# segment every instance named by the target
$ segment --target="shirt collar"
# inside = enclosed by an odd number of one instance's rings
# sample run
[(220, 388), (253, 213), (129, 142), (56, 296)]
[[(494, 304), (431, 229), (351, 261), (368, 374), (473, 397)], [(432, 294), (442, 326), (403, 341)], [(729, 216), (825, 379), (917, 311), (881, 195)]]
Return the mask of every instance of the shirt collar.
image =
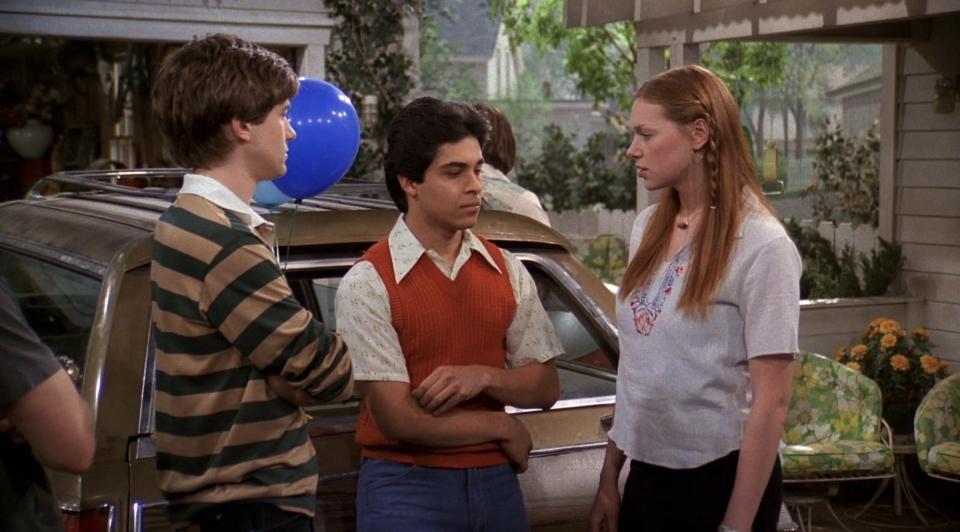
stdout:
[[(427, 251), (405, 223), (403, 214), (401, 214), (390, 232), (388, 239), (388, 244), (391, 254), (395, 277), (395, 281), (398, 285), (415, 265), (423, 254)], [(503, 274), (484, 245), (470, 230), (466, 228), (463, 232), (463, 239), (461, 245), (460, 254), (476, 251), (499, 273)]]
[(267, 221), (252, 209), (248, 204), (244, 202), (222, 183), (208, 176), (188, 173), (183, 178), (183, 182), (180, 190), (180, 194), (193, 194), (199, 196), (224, 209), (236, 214), (239, 218), (252, 227), (257, 228), (262, 225), (272, 228), (273, 224)]

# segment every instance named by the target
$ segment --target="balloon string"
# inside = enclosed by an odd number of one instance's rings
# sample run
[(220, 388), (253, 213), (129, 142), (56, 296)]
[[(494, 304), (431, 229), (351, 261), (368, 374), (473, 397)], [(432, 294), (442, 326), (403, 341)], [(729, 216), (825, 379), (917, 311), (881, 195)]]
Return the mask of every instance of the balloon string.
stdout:
[(279, 239), (277, 231), (273, 231), (273, 250), (277, 264), (277, 265), (282, 267), (281, 263), (281, 259), (279, 245)]
[(302, 199), (299, 198), (294, 201), (295, 207), (293, 211), (293, 215), (291, 219), (290, 228), (288, 233), (286, 253), (283, 266), (283, 271), (286, 271), (287, 265), (289, 261), (289, 257), (292, 246), (292, 237), (294, 229), (297, 214), (302, 203)]

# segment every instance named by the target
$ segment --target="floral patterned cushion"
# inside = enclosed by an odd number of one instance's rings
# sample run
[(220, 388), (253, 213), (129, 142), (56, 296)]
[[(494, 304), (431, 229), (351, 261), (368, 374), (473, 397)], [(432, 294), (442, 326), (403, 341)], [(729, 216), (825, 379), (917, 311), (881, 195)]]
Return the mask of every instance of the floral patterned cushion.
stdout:
[(785, 480), (808, 478), (813, 474), (844, 476), (858, 472), (875, 471), (892, 471), (894, 461), (892, 448), (880, 441), (881, 397), (879, 389), (872, 380), (826, 357), (812, 353), (801, 353), (794, 367), (791, 402), (782, 439), (786, 445), (781, 452)]
[(929, 471), (941, 474), (960, 478), (960, 442), (946, 442), (933, 446), (929, 451), (927, 467)]
[(781, 450), (782, 463), (784, 479), (808, 478), (813, 474), (839, 474), (890, 470), (894, 463), (894, 456), (890, 447), (881, 442), (841, 440), (807, 445), (788, 445)]
[(873, 381), (859, 373), (821, 355), (810, 353), (801, 353), (794, 368), (792, 395), (783, 440), (788, 445), (844, 440), (865, 441), (878, 441), (881, 413), (881, 398), (879, 389)]
[(960, 374), (955, 374), (943, 380), (933, 387), (923, 400), (917, 410), (914, 422), (916, 443), (919, 463), (924, 470), (930, 472), (938, 472), (960, 476)]

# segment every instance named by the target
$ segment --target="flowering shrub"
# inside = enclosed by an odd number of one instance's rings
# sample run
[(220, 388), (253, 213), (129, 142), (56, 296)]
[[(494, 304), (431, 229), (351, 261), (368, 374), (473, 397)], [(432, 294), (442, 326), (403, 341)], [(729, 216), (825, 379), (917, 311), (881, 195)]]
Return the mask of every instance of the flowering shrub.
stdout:
[(881, 317), (872, 320), (860, 343), (849, 347), (840, 347), (835, 354), (836, 360), (874, 380), (881, 389), (885, 412), (895, 405), (916, 405), (933, 386), (936, 382), (947, 375), (947, 365), (929, 352), (935, 345), (930, 341), (928, 331), (921, 327), (914, 328), (909, 335), (897, 321)]

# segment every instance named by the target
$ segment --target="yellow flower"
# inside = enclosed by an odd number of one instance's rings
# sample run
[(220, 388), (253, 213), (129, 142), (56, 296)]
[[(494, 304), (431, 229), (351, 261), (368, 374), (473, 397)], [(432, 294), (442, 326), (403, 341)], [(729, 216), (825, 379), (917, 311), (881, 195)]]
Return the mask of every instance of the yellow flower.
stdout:
[(940, 370), (941, 366), (940, 361), (935, 357), (928, 353), (924, 354), (920, 357), (920, 363), (925, 373), (931, 374), (935, 374)]
[(900, 327), (899, 323), (892, 319), (885, 319), (879, 323), (878, 327), (881, 332), (885, 334), (891, 334), (896, 332)]
[(897, 338), (894, 334), (890, 333), (885, 333), (880, 342), (882, 349), (889, 349), (895, 346), (897, 342)]
[(926, 339), (929, 335), (928, 330), (922, 327), (917, 327), (913, 329), (912, 330), (912, 334), (918, 337)]
[(834, 356), (836, 361), (840, 361), (844, 356), (846, 353), (846, 348), (844, 347), (840, 347), (835, 351)]
[(857, 344), (851, 348), (850, 353), (851, 357), (855, 360), (861, 360), (867, 352), (868, 350), (867, 346), (863, 344)]
[(910, 367), (910, 361), (904, 355), (900, 354), (896, 354), (890, 358), (890, 363), (894, 370), (902, 372), (906, 372)]
[(861, 367), (859, 363), (855, 362), (851, 361), (853, 362), (847, 362), (846, 367), (855, 371), (859, 372), (861, 371)]
[(882, 317), (878, 317), (874, 319), (869, 324), (870, 328), (879, 328), (880, 324), (883, 322), (888, 320), (888, 318)]

